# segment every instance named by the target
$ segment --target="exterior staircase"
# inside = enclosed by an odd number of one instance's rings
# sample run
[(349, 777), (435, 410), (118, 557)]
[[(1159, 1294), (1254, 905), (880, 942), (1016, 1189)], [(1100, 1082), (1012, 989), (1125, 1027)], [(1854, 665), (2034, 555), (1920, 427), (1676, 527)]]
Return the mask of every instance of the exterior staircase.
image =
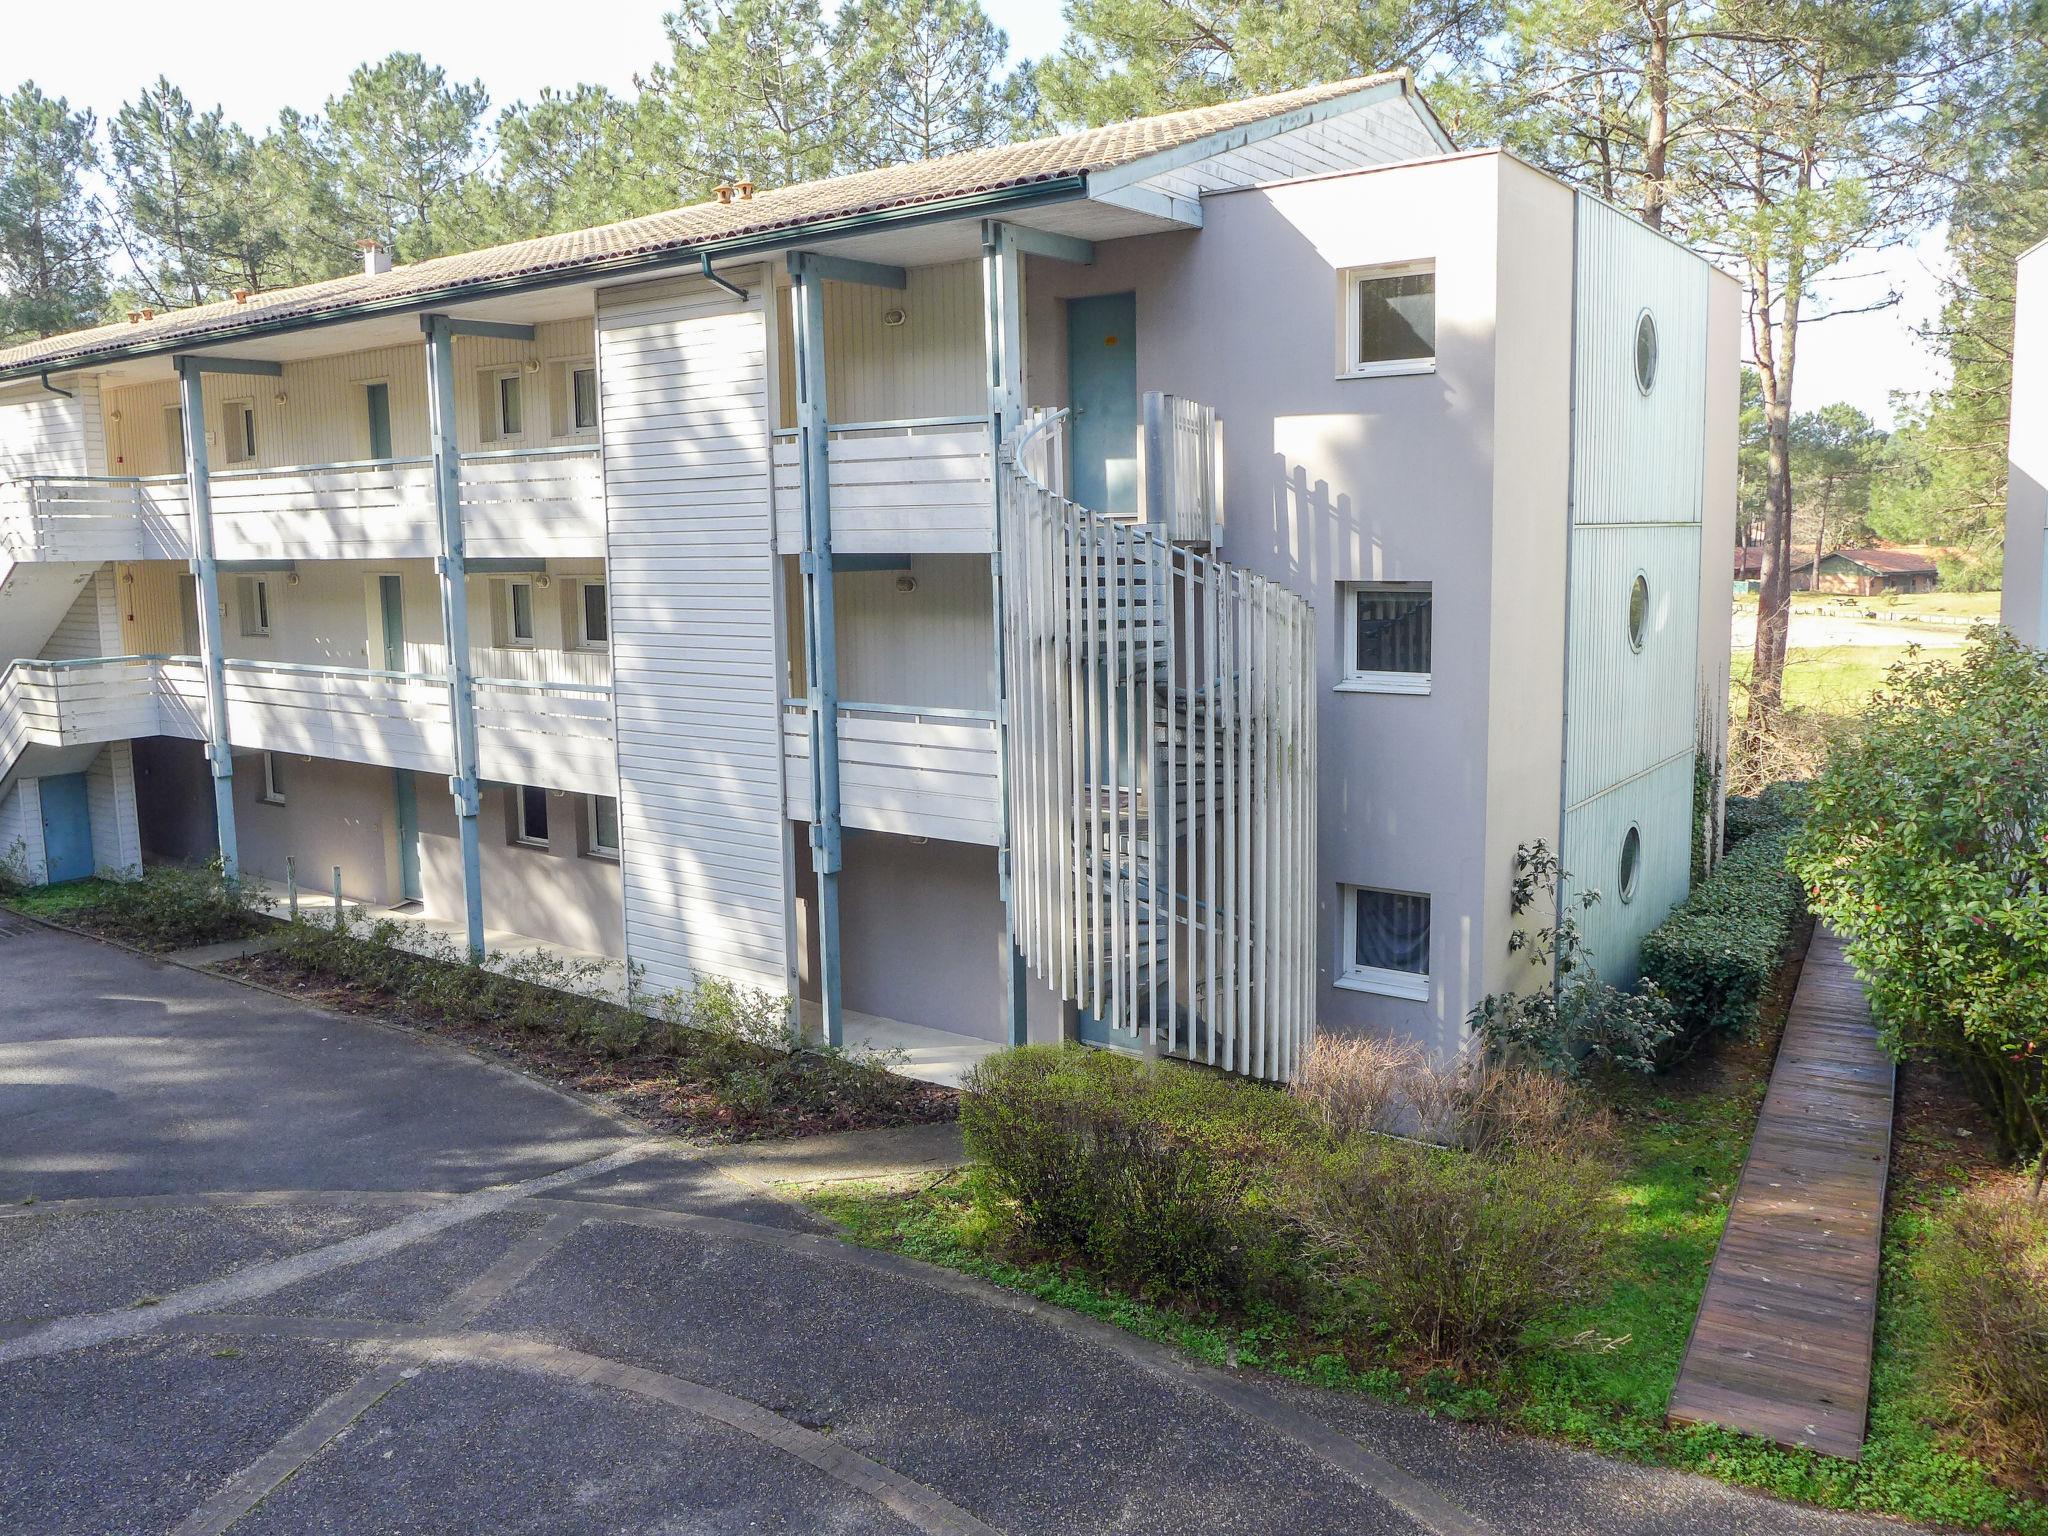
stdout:
[[(1145, 519), (1105, 517), (1058, 494), (1060, 412), (1031, 418), (1006, 452), (1000, 515), (1013, 890), (1020, 947), (1036, 972), (1082, 1012), (1084, 1039), (1186, 1057), (1259, 1077), (1286, 1079), (1314, 1021), (1314, 664), (1312, 611), (1295, 593), (1213, 557), (1215, 456), (1205, 447), (1176, 457), (1212, 472), (1207, 482), (1184, 476), (1171, 496), (1152, 495)], [(1213, 441), (1214, 415), (1182, 402), (1170, 417)]]

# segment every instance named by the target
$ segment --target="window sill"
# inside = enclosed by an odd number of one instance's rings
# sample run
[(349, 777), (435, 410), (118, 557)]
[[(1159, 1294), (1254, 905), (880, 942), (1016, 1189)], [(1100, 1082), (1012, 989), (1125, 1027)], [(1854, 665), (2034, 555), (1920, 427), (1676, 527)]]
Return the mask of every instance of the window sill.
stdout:
[(283, 808), (287, 804), (287, 800), (281, 796), (258, 795), (258, 804)]
[(1346, 693), (1427, 696), (1431, 691), (1431, 674), (1376, 673), (1348, 676), (1333, 686), (1333, 691)]
[(621, 855), (616, 851), (611, 851), (596, 849), (586, 849), (583, 856), (588, 859), (609, 864), (619, 864)]
[(1430, 358), (1373, 363), (1339, 371), (1335, 376), (1339, 381), (1434, 374), (1437, 370), (1436, 359)]
[(1368, 969), (1340, 975), (1333, 984), (1339, 988), (1369, 994), (1414, 1001), (1426, 1001), (1430, 993), (1429, 976), (1410, 973)]
[(549, 850), (551, 845), (548, 841), (534, 839), (522, 836), (517, 836), (512, 839), (513, 846), (521, 847), (545, 851)]

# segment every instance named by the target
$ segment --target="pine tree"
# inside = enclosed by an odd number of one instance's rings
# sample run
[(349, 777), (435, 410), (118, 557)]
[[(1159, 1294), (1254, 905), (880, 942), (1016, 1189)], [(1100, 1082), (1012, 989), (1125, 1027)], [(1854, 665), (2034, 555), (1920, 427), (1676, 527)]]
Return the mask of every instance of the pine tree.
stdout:
[(322, 148), (334, 165), (339, 201), (357, 236), (383, 239), (399, 260), (415, 260), (460, 248), (454, 228), (442, 228), (443, 216), (452, 214), (487, 156), (481, 124), (490, 101), (482, 82), (451, 82), (442, 67), (430, 66), (417, 54), (395, 53), (381, 61), (356, 67), (344, 92), (326, 104)]
[(839, 54), (865, 88), (860, 130), (850, 136), (845, 158), (855, 169), (921, 160), (1002, 143), (1030, 134), (1039, 109), (1029, 66), (1007, 70), (1008, 39), (975, 0), (862, 0), (844, 6), (835, 25)]
[(95, 120), (90, 111), (73, 112), (64, 98), (49, 98), (31, 80), (0, 102), (0, 343), (51, 334), (95, 323), (106, 303), (105, 239), (84, 182), (96, 165)]

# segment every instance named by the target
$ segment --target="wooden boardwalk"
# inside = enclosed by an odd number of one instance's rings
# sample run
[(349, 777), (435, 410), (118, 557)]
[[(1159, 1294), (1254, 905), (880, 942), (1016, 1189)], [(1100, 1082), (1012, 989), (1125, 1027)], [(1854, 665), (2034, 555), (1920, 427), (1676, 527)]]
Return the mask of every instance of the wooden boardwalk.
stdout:
[(1791, 1007), (1759, 1122), (1667, 1412), (1672, 1422), (1713, 1424), (1838, 1457), (1859, 1459), (1865, 1435), (1893, 1106), (1895, 1065), (1880, 1047), (1862, 988), (1844, 960), (1839, 938), (1817, 929)]

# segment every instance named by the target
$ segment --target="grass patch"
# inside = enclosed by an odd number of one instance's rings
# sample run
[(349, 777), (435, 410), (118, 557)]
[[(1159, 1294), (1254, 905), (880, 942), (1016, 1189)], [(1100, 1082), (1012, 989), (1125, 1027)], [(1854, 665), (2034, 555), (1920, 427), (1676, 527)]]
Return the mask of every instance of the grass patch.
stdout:
[[(1618, 1126), (1616, 1171), (1606, 1192), (1615, 1217), (1606, 1281), (1593, 1299), (1556, 1310), (1531, 1326), (1522, 1352), (1495, 1367), (1466, 1373), (1421, 1368), (1347, 1334), (1318, 1330), (1277, 1305), (1233, 1312), (1146, 1302), (1050, 1255), (1012, 1250), (974, 1195), (972, 1172), (913, 1189), (829, 1187), (808, 1198), (852, 1240), (964, 1272), (1107, 1321), (1213, 1364), (1259, 1368), (1315, 1386), (1366, 1393), (1454, 1418), (1486, 1421), (1631, 1460), (1700, 1472), (1793, 1500), (2030, 1536), (2048, 1536), (2048, 1506), (2005, 1484), (1969, 1453), (1930, 1384), (1929, 1305), (1914, 1262), (1933, 1207), (1990, 1168), (1947, 1153), (1991, 1141), (1972, 1104), (1930, 1068), (1906, 1068), (1877, 1334), (1870, 1433), (1861, 1463), (1839, 1462), (1713, 1429), (1666, 1427), (1663, 1417), (1760, 1107), (1793, 973), (1788, 966), (1758, 1037), (1726, 1038), (1667, 1078), (1601, 1083)], [(1930, 1085), (1947, 1096), (1930, 1108), (1924, 1101)]]
[(135, 880), (114, 880), (97, 877), (47, 886), (10, 886), (5, 893), (5, 905), (24, 914), (157, 953), (250, 936), (263, 930), (264, 921), (250, 905), (246, 891), (223, 880), (216, 865), (193, 868), (166, 866), (153, 868)]
[[(1895, 646), (1843, 646), (1794, 648), (1788, 652), (1784, 681), (1784, 702), (1788, 712), (1808, 711), (1836, 718), (1855, 717), (1882, 683), (1891, 667), (1908, 656), (1911, 646)], [(1739, 717), (1747, 702), (1747, 686), (1754, 659), (1748, 652), (1738, 652), (1731, 657), (1731, 676), (1736, 692), (1731, 704), (1731, 717)], [(1936, 658), (1925, 650), (1916, 659), (1925, 662)]]

